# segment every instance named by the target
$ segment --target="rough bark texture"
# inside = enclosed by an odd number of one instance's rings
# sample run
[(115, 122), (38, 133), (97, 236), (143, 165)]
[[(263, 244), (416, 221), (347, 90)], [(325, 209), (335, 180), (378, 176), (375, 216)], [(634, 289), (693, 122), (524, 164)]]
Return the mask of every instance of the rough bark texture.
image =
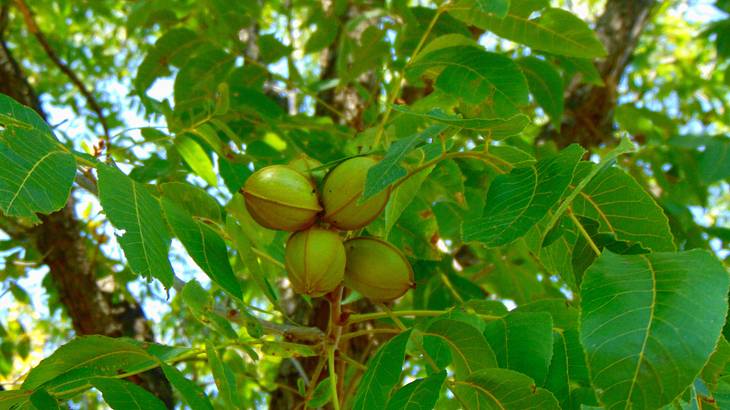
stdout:
[[(81, 234), (81, 227), (73, 212), (73, 199), (63, 209), (50, 215), (41, 216), (42, 224), (24, 231), (16, 230), (15, 235), (22, 235), (35, 245), (48, 268), (61, 300), (77, 334), (100, 334), (115, 337), (125, 336), (143, 340), (153, 340), (153, 334), (140, 307), (135, 302), (123, 301), (113, 304), (111, 294), (102, 291), (96, 281), (94, 269), (89, 262), (85, 241)], [(37, 96), (8, 48), (3, 34), (8, 20), (7, 7), (0, 9), (0, 91), (35, 110), (45, 118)], [(156, 369), (130, 379), (158, 396), (170, 409), (174, 405), (171, 387), (160, 370)]]
[(554, 140), (560, 148), (576, 142), (587, 148), (604, 144), (610, 144), (613, 136), (613, 115), (616, 104), (617, 86), (630, 62), (641, 34), (648, 23), (653, 7), (658, 3), (654, 0), (608, 0), (603, 13), (597, 21), (596, 31), (607, 51), (607, 56), (596, 66), (604, 82), (604, 86), (583, 85), (573, 84), (568, 89), (565, 101), (566, 110), (561, 129), (557, 130), (551, 127), (546, 128), (541, 135), (542, 140)]

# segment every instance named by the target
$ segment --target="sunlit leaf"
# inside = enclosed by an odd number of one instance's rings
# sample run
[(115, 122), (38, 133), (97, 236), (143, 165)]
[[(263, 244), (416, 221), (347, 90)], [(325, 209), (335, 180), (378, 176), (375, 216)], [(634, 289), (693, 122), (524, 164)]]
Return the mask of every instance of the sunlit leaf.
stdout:
[(225, 403), (232, 408), (236, 407), (240, 400), (240, 396), (235, 376), (229, 366), (223, 361), (218, 349), (209, 342), (206, 345), (206, 351), (210, 367), (216, 384), (218, 388), (219, 397), (221, 397)]
[(149, 278), (157, 278), (167, 288), (172, 286), (174, 275), (168, 257), (170, 242), (169, 234), (165, 225), (160, 205), (157, 199), (152, 196), (145, 186), (129, 178), (116, 168), (105, 165), (101, 165), (97, 168), (99, 177), (99, 199), (106, 214), (113, 226), (120, 231), (118, 238), (127, 259), (129, 266), (136, 274)]
[(670, 402), (693, 382), (714, 349), (724, 323), (723, 319), (727, 311), (728, 275), (721, 263), (707, 251), (693, 250), (679, 253), (654, 253), (642, 255), (619, 255), (606, 251), (586, 272), (581, 289), (581, 324), (580, 337), (585, 350), (591, 379), (601, 402), (608, 406), (624, 406), (638, 408), (658, 408)]
[(176, 138), (175, 145), (176, 149), (191, 169), (208, 183), (213, 186), (217, 186), (217, 177), (213, 169), (212, 161), (201, 145), (192, 138), (187, 136), (183, 136)]
[(402, 387), (395, 392), (388, 402), (386, 410), (417, 410), (434, 408), (439, 397), (441, 389), (446, 377), (446, 372), (442, 371), (423, 379), (418, 379)]
[(218, 232), (205, 223), (194, 218), (171, 199), (163, 196), (162, 203), (162, 208), (169, 225), (175, 235), (182, 243), (189, 254), (196, 263), (215, 283), (237, 299), (241, 299), (241, 287), (230, 265), (228, 252), (225, 242)]
[(610, 167), (598, 173), (578, 195), (574, 200), (572, 206), (573, 210), (576, 214), (590, 218), (599, 222), (598, 232), (614, 235), (616, 239), (629, 242), (637, 242), (647, 249), (658, 251), (671, 251), (675, 249), (667, 218), (651, 196), (630, 176), (620, 169), (615, 167)]
[(366, 178), (364, 190), (360, 201), (364, 201), (383, 191), (390, 185), (407, 174), (407, 171), (400, 163), (408, 153), (410, 153), (418, 144), (427, 142), (431, 139), (436, 139), (440, 133), (448, 127), (441, 125), (429, 127), (421, 133), (415, 134), (410, 137), (395, 141), (391, 146), (383, 159), (369, 169)]
[(0, 209), (5, 215), (31, 218), (33, 222), (39, 222), (36, 213), (47, 214), (62, 208), (68, 199), (76, 171), (76, 163), (72, 154), (56, 141), (50, 128), (33, 110), (20, 104), (4, 94), (0, 94), (0, 161), (3, 165), (0, 174)]
[(447, 114), (439, 108), (435, 108), (423, 113), (414, 111), (403, 105), (393, 105), (394, 110), (405, 114), (420, 117), (455, 127), (480, 131), (486, 136), (495, 139), (501, 139), (518, 134), (523, 131), (530, 122), (529, 118), (523, 114), (516, 114), (507, 118), (460, 118), (456, 116)]
[(559, 155), (539, 161), (535, 166), (514, 169), (510, 174), (498, 176), (491, 184), (487, 196), (484, 216), (463, 226), (464, 240), (483, 242), (486, 246), (493, 247), (508, 244), (522, 236), (546, 215), (548, 211), (560, 198), (572, 179), (574, 169), (584, 152), (580, 146), (573, 145), (563, 150)]
[(531, 19), (527, 16), (510, 13), (503, 18), (490, 17), (488, 16), (475, 23), (482, 28), (487, 29), (499, 36), (528, 46), (535, 49), (566, 56), (588, 58), (606, 56), (606, 50), (595, 34), (586, 23), (576, 16), (565, 10), (554, 8), (542, 11), (539, 17)]
[(484, 332), (485, 338), (496, 354), (500, 367), (514, 370), (527, 375), (534, 379), (538, 385), (542, 385), (547, 375), (553, 351), (553, 339), (552, 332), (553, 322), (549, 313), (543, 312), (513, 312), (501, 318), (488, 323)]
[(494, 353), (482, 334), (475, 328), (462, 322), (449, 319), (440, 319), (435, 321), (422, 333), (424, 340), (428, 338), (433, 338), (440, 339), (450, 350), (457, 378), (463, 378), (476, 371), (487, 368), (493, 367), (497, 367), (498, 363)]
[(559, 130), (562, 118), (564, 103), (564, 96), (563, 81), (560, 75), (554, 67), (549, 63), (535, 57), (524, 57), (517, 61), (526, 77), (530, 90), (536, 101), (545, 112), (549, 115), (554, 127)]
[(134, 344), (123, 339), (117, 339), (99, 335), (78, 337), (62, 346), (31, 370), (22, 385), (22, 389), (35, 389), (42, 385), (52, 393), (61, 392), (86, 385), (89, 377), (111, 377), (126, 373), (133, 374), (141, 370), (153, 367), (159, 362), (156, 358)]
[(411, 65), (409, 69), (409, 75), (416, 77), (428, 70), (443, 68), (436, 80), (435, 86), (447, 93), (462, 98), (466, 103), (476, 104), (483, 103), (486, 99), (490, 100), (495, 110), (495, 114), (499, 116), (513, 115), (517, 113), (518, 107), (528, 103), (528, 88), (524, 76), (517, 65), (510, 59), (502, 55), (488, 52), (476, 47), (450, 47), (434, 51), (423, 56)]
[(479, 371), (472, 374), (464, 380), (456, 380), (455, 385), (455, 394), (467, 409), (517, 410), (530, 409), (560, 409), (558, 402), (552, 394), (546, 390), (535, 387), (533, 380), (527, 376), (511, 370), (494, 368)]

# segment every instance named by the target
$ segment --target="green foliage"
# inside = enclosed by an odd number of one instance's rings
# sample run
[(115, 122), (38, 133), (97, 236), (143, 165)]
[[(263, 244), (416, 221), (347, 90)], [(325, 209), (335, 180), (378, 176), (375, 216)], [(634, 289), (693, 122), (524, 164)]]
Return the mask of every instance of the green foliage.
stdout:
[(190, 408), (198, 410), (213, 409), (213, 408), (207, 396), (203, 390), (193, 382), (187, 379), (182, 372), (173, 366), (163, 364), (162, 369), (166, 377), (174, 388), (180, 393), (184, 400), (190, 407)]
[(100, 379), (92, 379), (92, 385), (101, 392), (106, 403), (114, 410), (128, 409), (141, 410), (148, 409), (157, 410), (161, 410), (166, 408), (162, 402), (148, 391), (128, 381), (115, 379)]
[[(727, 310), (728, 274), (722, 265), (709, 253), (699, 250), (678, 253), (654, 253), (646, 255), (619, 255), (606, 251), (587, 271), (581, 289), (581, 341), (585, 349), (592, 382), (598, 389), (599, 400), (609, 406), (619, 404), (634, 403), (642, 408), (658, 408), (669, 403), (689, 385), (701, 370), (717, 343)], [(694, 315), (700, 312), (715, 319), (701, 321)]]
[(454, 392), (460, 400), (468, 408), (503, 409), (556, 409), (560, 408), (554, 396), (546, 390), (539, 388), (535, 389), (533, 380), (520, 373), (505, 369), (486, 369), (472, 374), (463, 380), (456, 382)]
[[(728, 92), (730, 21), (723, 14), (706, 27), (678, 15), (685, 2), (657, 5), (624, 76), (614, 78), (600, 62), (608, 52), (591, 27), (602, 22), (590, 16), (598, 3), (537, 0), (454, 0), (446, 2), (332, 2), (324, 7), (307, 0), (260, 2), (99, 1), (91, 5), (43, 0), (32, 8), (51, 44), (98, 99), (112, 131), (107, 138), (74, 87), (22, 24), (2, 25), (2, 37), (50, 111), (53, 127), (32, 109), (0, 93), (0, 296), (12, 306), (0, 312), (0, 381), (20, 380), (0, 393), (0, 409), (87, 407), (165, 409), (160, 399), (137, 384), (137, 375), (152, 369), (190, 409), (306, 406), (363, 409), (450, 409), (724, 408), (730, 406), (730, 327), (727, 323), (730, 154)], [(290, 233), (264, 229), (253, 220), (239, 191), (254, 170), (308, 156), (316, 164), (311, 174), (315, 194), (329, 171), (345, 159), (362, 155), (379, 159), (367, 175), (358, 203), (389, 190), (389, 199), (378, 219), (340, 237), (375, 236), (399, 248), (414, 270), (415, 289), (387, 304), (371, 303), (345, 286), (319, 299), (293, 294), (286, 270), (285, 245)], [(48, 259), (38, 248), (37, 225), (70, 202), (78, 214), (78, 233), (90, 270), (116, 308), (139, 297), (144, 308), (159, 307), (152, 330), (169, 345), (98, 335), (69, 337), (73, 313), (52, 264), (40, 291), (25, 282)], [(596, 124), (592, 115), (614, 108), (579, 99), (596, 85), (618, 102), (613, 124)], [(588, 139), (607, 133), (595, 147), (548, 139), (571, 124), (579, 124)], [(86, 119), (83, 126), (67, 126), (58, 119), (58, 106)], [(44, 292), (50, 316), (38, 320), (37, 293)], [(24, 19), (14, 5), (9, 6), (11, 22)], [(113, 328), (109, 334), (135, 334), (134, 330)], [(717, 1), (718, 10), (730, 11), (726, 1)], [(42, 350), (37, 335), (49, 336)]]
[(548, 211), (560, 198), (573, 177), (573, 171), (584, 152), (579, 146), (573, 145), (554, 157), (542, 160), (533, 166), (513, 169), (510, 174), (498, 176), (491, 184), (487, 194), (483, 217), (465, 224), (463, 228), (465, 241), (479, 241), (490, 247), (499, 246), (511, 243), (528, 232), (531, 227), (545, 217)]
[(538, 385), (542, 385), (547, 375), (553, 352), (552, 318), (549, 312), (513, 312), (496, 321), (487, 324), (484, 333), (486, 339), (495, 352), (500, 367), (516, 370), (529, 376), (535, 380)]
[(180, 240), (193, 259), (212, 280), (236, 299), (241, 299), (241, 288), (229, 262), (226, 244), (218, 233), (205, 222), (197, 220), (180, 207), (171, 199), (163, 196), (162, 203), (162, 209), (172, 231)]
[(389, 410), (415, 410), (423, 408), (433, 408), (436, 404), (442, 387), (446, 378), (446, 372), (442, 371), (425, 378), (416, 380), (404, 386), (396, 391), (389, 400), (386, 409)]
[(76, 163), (72, 154), (66, 149), (55, 141), (50, 127), (32, 110), (19, 104), (7, 96), (0, 93), (0, 149), (0, 159), (3, 163), (3, 173), (0, 179), (0, 209), (7, 216), (27, 217), (35, 222), (39, 222), (36, 213), (48, 214), (63, 207), (68, 199), (74, 177), (76, 173)]
[(363, 376), (358, 386), (353, 406), (354, 409), (384, 408), (390, 397), (390, 390), (399, 382), (407, 343), (411, 334), (411, 331), (406, 331), (391, 340), (381, 347), (368, 364), (368, 369)]
[(150, 278), (155, 278), (168, 288), (172, 286), (174, 275), (167, 255), (170, 243), (169, 235), (165, 225), (159, 201), (151, 194), (145, 186), (129, 178), (120, 171), (111, 166), (100, 165), (98, 169), (99, 179), (99, 199), (109, 219), (116, 229), (124, 232), (118, 235), (119, 240), (130, 267), (135, 273)]

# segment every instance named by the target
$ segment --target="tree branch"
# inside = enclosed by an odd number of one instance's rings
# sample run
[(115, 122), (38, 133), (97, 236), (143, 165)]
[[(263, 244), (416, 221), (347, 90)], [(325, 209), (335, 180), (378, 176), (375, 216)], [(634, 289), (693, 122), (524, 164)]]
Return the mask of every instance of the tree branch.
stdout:
[(595, 30), (607, 50), (607, 56), (596, 65), (605, 85), (597, 86), (575, 82), (568, 87), (565, 100), (566, 114), (559, 130), (548, 125), (544, 128), (538, 140), (554, 140), (560, 148), (573, 143), (578, 143), (587, 148), (613, 142), (613, 115), (617, 98), (617, 86), (630, 62), (642, 33), (649, 22), (652, 10), (657, 3), (657, 0), (608, 0), (603, 13), (598, 19)]
[(69, 66), (64, 62), (60, 58), (48, 42), (45, 36), (38, 26), (33, 16), (32, 12), (24, 0), (14, 0), (23, 15), (25, 23), (28, 29), (35, 37), (53, 63), (64, 73), (79, 90), (85, 98), (91, 109), (96, 113), (103, 128), (107, 146), (110, 142), (110, 134), (106, 118), (104, 115), (100, 106), (92, 94)]

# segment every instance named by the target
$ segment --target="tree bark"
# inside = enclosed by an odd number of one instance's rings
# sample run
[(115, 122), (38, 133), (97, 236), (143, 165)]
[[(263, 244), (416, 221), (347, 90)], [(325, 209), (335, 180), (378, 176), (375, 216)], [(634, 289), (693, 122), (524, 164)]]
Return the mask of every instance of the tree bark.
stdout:
[[(135, 301), (112, 302), (112, 294), (103, 291), (97, 284), (94, 268), (89, 261), (87, 243), (81, 233), (81, 226), (73, 212), (73, 194), (66, 206), (58, 212), (40, 217), (42, 223), (31, 229), (15, 233), (24, 235), (38, 249), (58, 291), (61, 300), (77, 334), (100, 334), (115, 337), (125, 336), (141, 340), (153, 341), (154, 336), (142, 310)], [(4, 36), (4, 30), (8, 20), (7, 5), (0, 10), (0, 91), (35, 110), (41, 117), (46, 118), (37, 95), (8, 48)], [(153, 393), (171, 409), (174, 404), (171, 387), (160, 370), (156, 369), (130, 379)]]
[(649, 20), (653, 7), (657, 4), (656, 0), (608, 0), (603, 13), (598, 19), (595, 30), (607, 50), (607, 56), (596, 66), (604, 82), (603, 86), (571, 84), (568, 88), (565, 100), (566, 113), (563, 119), (561, 129), (557, 130), (550, 126), (544, 128), (540, 140), (554, 140), (559, 147), (564, 147), (572, 143), (578, 143), (587, 148), (611, 143), (613, 138), (613, 117), (617, 96), (617, 86), (631, 60), (639, 39)]

